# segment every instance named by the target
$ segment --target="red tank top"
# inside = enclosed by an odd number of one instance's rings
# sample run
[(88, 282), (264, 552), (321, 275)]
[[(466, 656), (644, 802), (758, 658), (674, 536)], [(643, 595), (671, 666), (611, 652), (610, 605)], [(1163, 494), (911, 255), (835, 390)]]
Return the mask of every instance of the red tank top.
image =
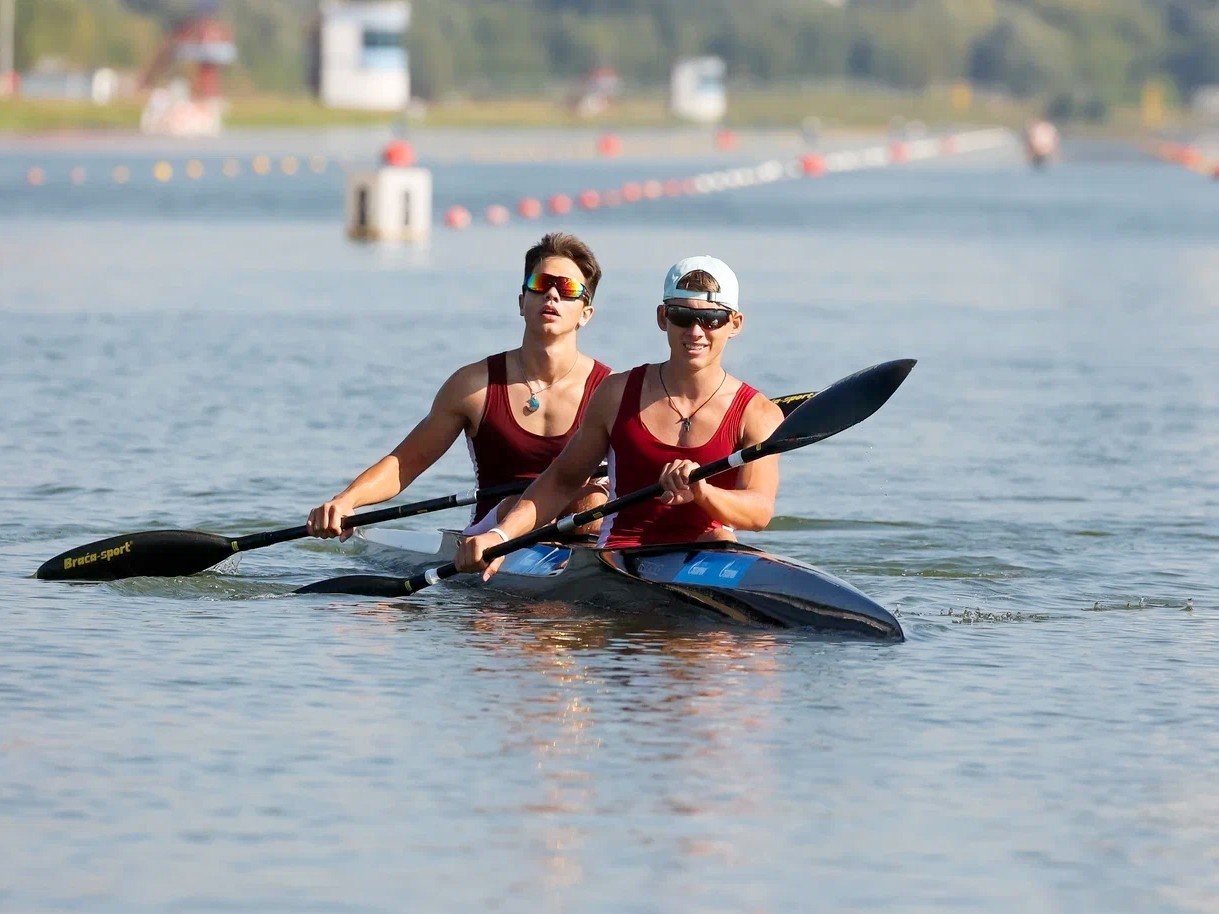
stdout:
[[(675, 459), (689, 459), (701, 465), (726, 457), (738, 449), (742, 433), (745, 408), (758, 391), (746, 384), (741, 385), (716, 432), (707, 443), (697, 447), (685, 447), (661, 443), (644, 425), (640, 417), (643, 381), (648, 365), (633, 368), (628, 376), (619, 409), (611, 433), (608, 465), (611, 499), (657, 483), (663, 465)], [(613, 548), (640, 545), (689, 542), (709, 530), (724, 526), (693, 503), (677, 506), (666, 505), (657, 498), (622, 510), (608, 518), (601, 531), (600, 544)], [(727, 489), (736, 488), (740, 468), (733, 468), (707, 480), (710, 484)]]
[[(581, 422), (593, 391), (611, 372), (610, 368), (596, 360), (587, 380), (573, 425), (565, 434), (549, 437), (536, 434), (521, 427), (513, 414), (507, 391), (507, 352), (487, 357), (488, 377), (487, 395), (477, 434), (467, 439), (478, 488), (497, 486), (516, 481), (534, 479), (558, 456)], [(483, 499), (474, 504), (472, 523), (477, 522), (498, 503), (498, 499)]]

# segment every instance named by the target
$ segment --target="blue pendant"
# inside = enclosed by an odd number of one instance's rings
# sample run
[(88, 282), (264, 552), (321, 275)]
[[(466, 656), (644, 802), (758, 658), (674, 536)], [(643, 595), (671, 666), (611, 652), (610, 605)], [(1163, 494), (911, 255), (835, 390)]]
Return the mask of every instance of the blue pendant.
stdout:
[(537, 411), (540, 407), (540, 403), (536, 396), (536, 395), (530, 397), (526, 405), (529, 411)]

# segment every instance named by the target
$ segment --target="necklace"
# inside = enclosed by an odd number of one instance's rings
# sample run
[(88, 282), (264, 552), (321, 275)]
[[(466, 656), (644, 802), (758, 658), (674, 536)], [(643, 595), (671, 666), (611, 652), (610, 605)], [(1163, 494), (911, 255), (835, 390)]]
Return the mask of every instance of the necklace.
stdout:
[(663, 362), (658, 369), (659, 378), (669, 406), (678, 417), (682, 433), (689, 433), (694, 416), (712, 399), (717, 395), (725, 383), (727, 376), (726, 370), (721, 380), (714, 392), (687, 416), (683, 416), (674, 404), (663, 377)]
[(554, 386), (568, 376), (574, 369), (579, 360), (579, 353), (577, 352), (575, 359), (567, 371), (550, 383), (535, 390), (533, 389), (532, 384), (525, 372), (525, 368), (523, 356), (519, 356), (522, 368), (522, 373), (531, 395), (529, 399), (526, 403), (526, 412), (531, 413), (536, 412), (540, 407), (541, 404), (538, 395)]

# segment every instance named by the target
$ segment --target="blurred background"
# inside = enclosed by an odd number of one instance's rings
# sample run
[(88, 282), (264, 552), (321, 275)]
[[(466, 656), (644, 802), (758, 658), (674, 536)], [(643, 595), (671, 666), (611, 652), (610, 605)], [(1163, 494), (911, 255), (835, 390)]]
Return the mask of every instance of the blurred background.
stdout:
[[(737, 127), (886, 125), (895, 116), (933, 124), (966, 121), (1022, 126), (1034, 118), (1107, 130), (1176, 129), (1214, 123), (1219, 116), (1219, 9), (1213, 0), (782, 0), (517, 0), (414, 0), (407, 2), (128, 0), (0, 0), (0, 130), (15, 131), (98, 126), (172, 129), (155, 118), (175, 101), (224, 99), (223, 123), (234, 125), (377, 123), (403, 114), (421, 124), (605, 124), (653, 126), (684, 120), (712, 120)], [(683, 106), (681, 93), (704, 100)]]
[[(1219, 757), (1219, 384), (1219, 4), (1214, 0), (462, 0), (338, 3), (303, 0), (0, 0), (0, 783), (0, 911), (594, 914), (752, 911), (914, 912), (1213, 914), (1219, 907), (1219, 787), (1201, 759)], [(770, 396), (814, 389), (885, 358), (917, 357), (918, 369), (876, 417), (784, 460), (775, 521), (747, 541), (839, 575), (900, 616), (908, 641), (893, 646), (646, 614), (627, 619), (441, 585), (405, 602), (294, 597), (295, 586), (370, 569), (350, 542), (286, 542), (198, 575), (73, 586), (31, 577), (50, 555), (125, 531), (180, 527), (236, 535), (294, 525), (400, 440), (455, 368), (518, 343), (522, 253), (554, 229), (578, 233), (606, 269), (581, 347), (620, 371), (664, 354), (654, 314), (666, 269), (679, 257), (708, 251), (735, 268), (748, 321), (725, 364)], [(469, 454), (457, 444), (402, 499), (438, 497), (471, 486)], [(417, 530), (465, 523), (455, 510), (411, 519)]]

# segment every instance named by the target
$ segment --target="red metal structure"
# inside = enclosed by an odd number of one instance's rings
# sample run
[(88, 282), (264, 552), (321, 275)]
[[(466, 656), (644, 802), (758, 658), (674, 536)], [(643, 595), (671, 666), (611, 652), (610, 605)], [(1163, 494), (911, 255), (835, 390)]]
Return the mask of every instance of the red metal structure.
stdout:
[(191, 15), (176, 27), (144, 74), (141, 83), (147, 89), (175, 63), (195, 64), (191, 85), (191, 99), (198, 101), (208, 101), (222, 97), (221, 77), (222, 69), (236, 60), (236, 49), (232, 28), (220, 18), (219, 5), (215, 0), (201, 0), (195, 7)]

